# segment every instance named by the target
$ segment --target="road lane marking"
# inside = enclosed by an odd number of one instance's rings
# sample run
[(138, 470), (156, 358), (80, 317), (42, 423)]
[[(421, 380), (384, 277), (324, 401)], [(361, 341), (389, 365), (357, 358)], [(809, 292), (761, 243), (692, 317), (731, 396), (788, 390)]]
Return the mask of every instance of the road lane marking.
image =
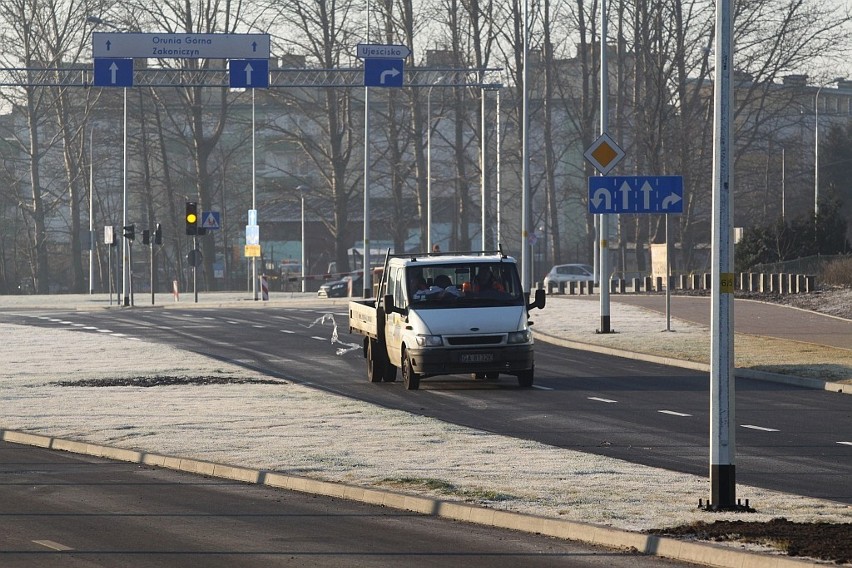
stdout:
[(32, 542), (39, 545), (58, 551), (69, 551), (74, 549), (64, 545), (53, 541), (47, 540), (33, 540)]
[(100, 329), (98, 328), (95, 330), (101, 333), (114, 333), (110, 330), (104, 329)]
[(843, 445), (847, 445), (852, 446), (852, 442), (844, 441), (840, 441), (836, 443)]
[(292, 330), (281, 329), (280, 332), (289, 334), (293, 334), (296, 332)]
[(315, 336), (311, 336), (312, 339), (314, 339), (322, 341), (327, 341), (327, 338), (323, 337)]
[(588, 397), (589, 401), (590, 400), (607, 403), (617, 403), (618, 401), (610, 399), (603, 398), (597, 397)]
[(532, 388), (539, 389), (539, 390), (552, 391), (554, 390), (554, 388), (542, 386), (540, 385), (532, 385)]
[(689, 417), (693, 415), (685, 413), (684, 413), (668, 410), (658, 410), (659, 413), (676, 416), (683, 417)]
[(777, 429), (762, 427), (754, 425), (744, 424), (743, 423), (742, 427), (756, 430), (760, 431), (771, 432), (778, 432), (779, 430)]

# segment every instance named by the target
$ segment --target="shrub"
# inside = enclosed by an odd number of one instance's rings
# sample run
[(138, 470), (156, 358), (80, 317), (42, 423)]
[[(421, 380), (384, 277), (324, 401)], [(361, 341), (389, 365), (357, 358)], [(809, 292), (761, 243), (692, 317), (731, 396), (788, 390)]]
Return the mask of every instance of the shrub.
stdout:
[(823, 268), (821, 278), (822, 282), (829, 285), (844, 286), (852, 287), (852, 257), (832, 261)]

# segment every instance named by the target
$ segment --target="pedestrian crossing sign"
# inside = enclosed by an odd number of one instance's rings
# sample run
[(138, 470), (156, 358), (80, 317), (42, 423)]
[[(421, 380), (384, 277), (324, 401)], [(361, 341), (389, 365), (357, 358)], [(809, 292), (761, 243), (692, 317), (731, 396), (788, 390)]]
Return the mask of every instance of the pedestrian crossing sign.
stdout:
[(216, 211), (206, 211), (202, 213), (202, 220), (201, 227), (205, 229), (212, 230), (217, 230), (221, 228), (220, 223), (220, 212)]

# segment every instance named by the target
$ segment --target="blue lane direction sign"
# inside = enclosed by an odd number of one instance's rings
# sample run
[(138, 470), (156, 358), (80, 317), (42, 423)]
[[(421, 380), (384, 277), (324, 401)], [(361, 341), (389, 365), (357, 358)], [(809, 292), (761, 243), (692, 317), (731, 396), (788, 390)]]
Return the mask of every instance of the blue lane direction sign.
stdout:
[(94, 61), (94, 85), (101, 87), (131, 87), (133, 84), (133, 59), (115, 58), (96, 58)]
[(402, 87), (404, 74), (404, 61), (401, 59), (366, 59), (364, 62), (364, 87)]
[(268, 59), (270, 55), (270, 34), (193, 34), (94, 32), (92, 36), (92, 49), (94, 58), (152, 58), (156, 59), (177, 58), (193, 59), (200, 58), (220, 59), (243, 58), (249, 59), (258, 58)]
[(400, 45), (364, 44), (358, 44), (356, 54), (357, 58), (365, 60), (370, 59), (405, 59), (412, 53), (408, 46)]
[(662, 214), (683, 212), (683, 176), (595, 176), (588, 179), (589, 197), (589, 212), (593, 214), (644, 213), (653, 213)]
[(269, 88), (269, 63), (268, 59), (233, 59), (229, 61), (229, 84), (230, 88)]

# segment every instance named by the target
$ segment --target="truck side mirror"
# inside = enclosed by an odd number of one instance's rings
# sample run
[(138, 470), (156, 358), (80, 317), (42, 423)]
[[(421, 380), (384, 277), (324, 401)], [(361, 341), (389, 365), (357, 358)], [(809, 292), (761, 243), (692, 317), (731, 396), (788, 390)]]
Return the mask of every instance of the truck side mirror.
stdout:
[(383, 296), (383, 305), (385, 313), (391, 313), (395, 310), (393, 298), (393, 295), (388, 294)]
[(546, 299), (546, 294), (544, 289), (535, 289), (534, 301), (527, 306), (528, 311), (533, 308), (543, 309), (545, 307)]

